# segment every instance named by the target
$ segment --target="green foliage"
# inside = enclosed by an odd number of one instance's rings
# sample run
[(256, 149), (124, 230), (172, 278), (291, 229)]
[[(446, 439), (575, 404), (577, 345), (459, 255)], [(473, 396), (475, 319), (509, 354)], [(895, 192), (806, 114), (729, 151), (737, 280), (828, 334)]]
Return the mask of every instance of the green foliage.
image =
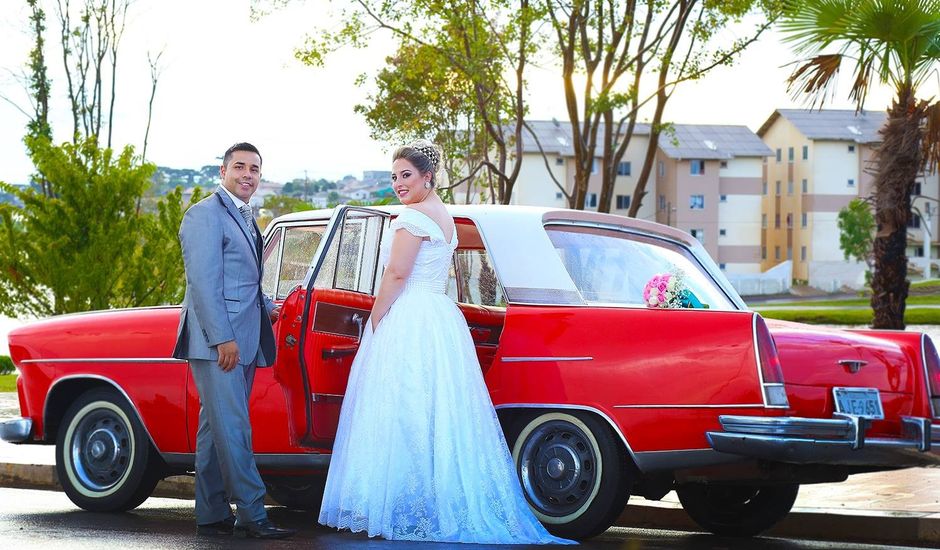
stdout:
[[(874, 316), (871, 308), (855, 309), (834, 308), (830, 309), (796, 309), (755, 310), (766, 318), (813, 324), (871, 325)], [(940, 309), (934, 308), (924, 308), (910, 307), (905, 310), (904, 321), (908, 324), (926, 324), (931, 325), (940, 324)]]
[(265, 200), (263, 208), (270, 210), (272, 214), (275, 218), (284, 214), (301, 211), (312, 210), (313, 206), (309, 203), (301, 199), (283, 195), (269, 195)]
[(0, 355), (0, 375), (5, 375), (14, 373), (15, 369), (12, 359), (8, 356)]
[(876, 225), (868, 200), (857, 198), (852, 201), (838, 213), (837, 223), (840, 233), (839, 237), (840, 247), (846, 260), (852, 259), (856, 261), (862, 261), (871, 267), (873, 242)]
[[(131, 307), (180, 302), (184, 287), (181, 256), (176, 235), (184, 211), (180, 189), (154, 204), (154, 212), (148, 212), (141, 203), (155, 167), (140, 161), (129, 146), (119, 154), (97, 145), (94, 138), (56, 146), (43, 136), (28, 136), (25, 141), (37, 173), (34, 179), (46, 182), (44, 190), (33, 188), (21, 189), (0, 182), (0, 189), (15, 195), (24, 206), (0, 205), (0, 313), (14, 317), (25, 314), (43, 316), (115, 307)], [(198, 192), (191, 201), (199, 200)]]

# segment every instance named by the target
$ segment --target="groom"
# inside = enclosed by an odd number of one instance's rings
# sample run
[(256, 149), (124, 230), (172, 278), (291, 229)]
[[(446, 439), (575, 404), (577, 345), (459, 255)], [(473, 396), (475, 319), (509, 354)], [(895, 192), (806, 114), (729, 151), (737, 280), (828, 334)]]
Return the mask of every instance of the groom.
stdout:
[[(265, 487), (257, 470), (252, 449), (248, 405), (255, 367), (272, 365), (276, 356), (272, 325), (279, 311), (261, 291), (261, 239), (248, 202), (260, 183), (261, 161), (259, 150), (249, 143), (237, 143), (225, 152), (220, 170), (221, 187), (186, 212), (179, 233), (185, 269), (187, 286), (182, 308), (174, 357), (188, 360), (201, 402), (195, 457), (197, 530), (200, 535), (230, 535), (255, 538), (284, 538), (295, 534), (294, 530), (278, 528), (269, 521), (264, 507)], [(230, 503), (235, 504), (236, 516), (232, 514)]]

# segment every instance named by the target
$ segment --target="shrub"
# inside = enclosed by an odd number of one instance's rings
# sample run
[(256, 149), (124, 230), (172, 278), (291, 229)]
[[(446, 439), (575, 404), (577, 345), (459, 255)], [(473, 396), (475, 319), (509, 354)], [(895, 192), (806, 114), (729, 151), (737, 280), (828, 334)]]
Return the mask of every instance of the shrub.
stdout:
[(0, 355), (0, 375), (5, 374), (12, 374), (15, 370), (15, 368), (11, 358), (7, 356)]

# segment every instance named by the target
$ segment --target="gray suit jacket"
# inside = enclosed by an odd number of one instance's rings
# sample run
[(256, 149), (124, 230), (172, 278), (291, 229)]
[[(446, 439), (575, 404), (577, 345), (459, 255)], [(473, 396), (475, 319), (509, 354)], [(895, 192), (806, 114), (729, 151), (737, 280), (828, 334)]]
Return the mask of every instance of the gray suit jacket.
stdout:
[(258, 356), (258, 366), (273, 365), (276, 350), (272, 326), (268, 314), (275, 306), (261, 291), (262, 264), (260, 230), (255, 227), (258, 238), (253, 242), (247, 225), (227, 193), (220, 186), (215, 192), (191, 207), (184, 216), (179, 233), (185, 268), (187, 286), (181, 312), (176, 345), (172, 356), (182, 359), (218, 360), (217, 345), (232, 340), (238, 344), (241, 363), (248, 364)]

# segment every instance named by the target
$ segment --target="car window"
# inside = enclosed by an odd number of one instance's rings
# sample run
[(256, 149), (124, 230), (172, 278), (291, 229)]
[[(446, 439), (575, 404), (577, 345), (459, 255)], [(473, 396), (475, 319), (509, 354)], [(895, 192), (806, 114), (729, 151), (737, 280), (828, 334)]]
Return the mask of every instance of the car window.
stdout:
[(315, 226), (296, 226), (284, 228), (284, 242), (277, 286), (277, 299), (284, 299), (298, 285), (302, 284), (305, 275), (312, 262), (315, 253), (325, 230), (325, 225)]
[(479, 249), (457, 250), (454, 263), (456, 268), (451, 270), (451, 278), (448, 282), (448, 293), (458, 301), (469, 304), (506, 307), (506, 303), (502, 288), (498, 280), (487, 252)]
[(679, 284), (681, 300), (670, 301), (671, 307), (696, 307), (729, 310), (736, 309), (696, 260), (689, 250), (673, 242), (607, 229), (556, 225), (548, 225), (546, 230), (561, 260), (586, 303), (606, 303), (644, 306), (648, 305), (648, 299), (644, 292), (651, 283), (672, 278)]
[(372, 294), (376, 285), (378, 266), (378, 250), (385, 219), (380, 215), (353, 212), (344, 219), (342, 226), (334, 237), (315, 280), (315, 286), (319, 288), (334, 288)]
[(279, 253), (279, 249), (282, 233), (282, 228), (277, 228), (268, 240), (263, 253), (263, 263), (262, 292), (267, 296), (273, 299), (275, 295), (278, 270), (277, 271)]

